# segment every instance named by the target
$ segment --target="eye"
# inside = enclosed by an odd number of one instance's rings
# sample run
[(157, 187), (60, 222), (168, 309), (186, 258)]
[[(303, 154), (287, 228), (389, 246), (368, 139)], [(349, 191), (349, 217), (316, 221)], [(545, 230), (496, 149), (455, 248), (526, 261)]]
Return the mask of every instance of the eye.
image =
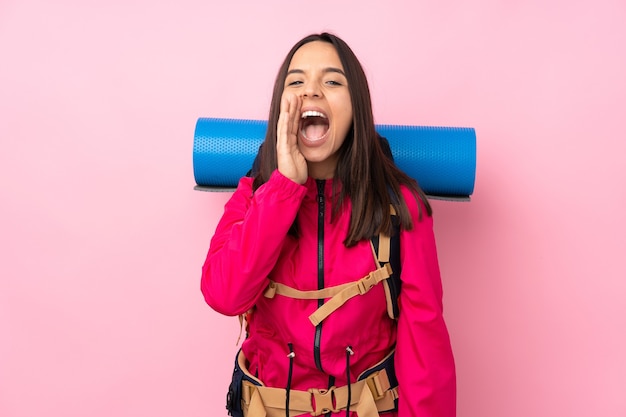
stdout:
[(291, 87), (296, 86), (302, 85), (304, 83), (300, 80), (291, 80), (286, 82), (286, 85)]
[(335, 80), (330, 80), (326, 81), (326, 84), (333, 86), (339, 86), (344, 85), (340, 82)]

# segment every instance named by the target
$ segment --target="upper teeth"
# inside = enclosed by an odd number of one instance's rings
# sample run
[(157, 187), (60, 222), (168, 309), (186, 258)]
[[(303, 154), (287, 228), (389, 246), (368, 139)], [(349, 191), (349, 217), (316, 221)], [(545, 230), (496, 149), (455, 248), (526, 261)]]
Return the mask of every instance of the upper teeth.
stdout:
[(303, 111), (301, 118), (314, 117), (319, 117), (326, 118), (326, 117), (323, 113), (316, 111), (305, 111), (304, 113)]

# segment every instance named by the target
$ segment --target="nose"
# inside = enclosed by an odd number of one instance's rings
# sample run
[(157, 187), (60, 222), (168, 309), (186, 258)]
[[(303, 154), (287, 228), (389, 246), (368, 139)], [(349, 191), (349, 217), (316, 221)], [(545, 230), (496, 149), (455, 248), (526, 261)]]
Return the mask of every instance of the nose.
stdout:
[(307, 82), (303, 90), (303, 97), (310, 98), (316, 97), (316, 98), (321, 96), (321, 89), (320, 89), (318, 84), (314, 82)]

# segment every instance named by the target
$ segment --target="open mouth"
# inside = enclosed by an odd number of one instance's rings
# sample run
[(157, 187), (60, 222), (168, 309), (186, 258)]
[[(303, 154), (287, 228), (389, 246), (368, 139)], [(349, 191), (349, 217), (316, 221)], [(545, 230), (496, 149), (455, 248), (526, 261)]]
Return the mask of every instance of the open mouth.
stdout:
[(300, 127), (301, 134), (306, 139), (313, 142), (318, 141), (325, 138), (329, 130), (329, 124), (328, 117), (324, 114), (318, 111), (313, 111), (309, 110), (302, 113)]

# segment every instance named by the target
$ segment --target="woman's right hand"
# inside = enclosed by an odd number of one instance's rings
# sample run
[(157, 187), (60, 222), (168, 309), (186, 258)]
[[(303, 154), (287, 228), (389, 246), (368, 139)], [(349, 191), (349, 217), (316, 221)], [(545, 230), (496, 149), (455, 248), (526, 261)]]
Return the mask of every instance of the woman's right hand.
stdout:
[(304, 184), (308, 177), (308, 172), (307, 163), (298, 146), (298, 133), (301, 114), (302, 98), (293, 94), (285, 94), (281, 99), (280, 113), (277, 126), (277, 159), (278, 169), (281, 174), (295, 182), (300, 184)]

